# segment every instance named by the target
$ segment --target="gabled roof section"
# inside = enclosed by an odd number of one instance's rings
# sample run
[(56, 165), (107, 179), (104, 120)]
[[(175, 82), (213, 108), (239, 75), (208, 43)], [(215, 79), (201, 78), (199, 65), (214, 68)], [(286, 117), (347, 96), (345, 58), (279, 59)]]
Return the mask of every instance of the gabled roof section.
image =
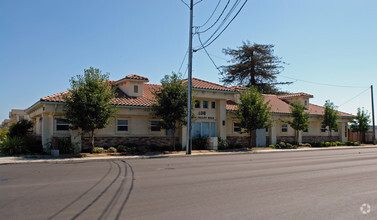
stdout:
[(127, 76), (115, 82), (115, 84), (117, 84), (128, 80), (135, 81), (140, 81), (149, 82), (149, 79), (146, 77), (141, 76), (134, 74), (130, 74), (132, 75), (127, 75)]
[(243, 91), (247, 89), (247, 87), (239, 85), (230, 87), (229, 88), (237, 92), (239, 92)]
[(313, 95), (301, 92), (299, 93), (294, 93), (286, 94), (278, 95), (278, 98), (283, 99), (297, 98), (300, 97), (309, 98), (313, 98)]
[[(235, 93), (236, 92), (232, 89), (225, 86), (224, 86), (214, 83), (199, 79), (195, 78), (192, 78), (192, 88), (195, 89), (213, 90), (224, 91)], [(187, 84), (187, 79), (183, 80), (183, 82), (186, 86)]]

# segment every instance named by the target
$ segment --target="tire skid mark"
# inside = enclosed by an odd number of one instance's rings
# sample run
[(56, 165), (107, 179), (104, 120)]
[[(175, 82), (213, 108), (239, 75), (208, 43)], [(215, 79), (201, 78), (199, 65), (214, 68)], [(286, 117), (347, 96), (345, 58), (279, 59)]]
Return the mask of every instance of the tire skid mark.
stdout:
[(109, 167), (107, 171), (103, 177), (96, 182), (96, 183), (83, 193), (74, 200), (61, 209), (56, 213), (48, 218), (50, 220), (54, 218), (58, 215), (64, 211), (72, 205), (78, 201), (89, 192), (104, 180), (110, 173), (112, 169), (112, 164), (109, 162), (108, 161)]
[(102, 197), (110, 188), (116, 181), (119, 177), (121, 173), (121, 168), (119, 164), (113, 161), (111, 162), (115, 164), (116, 164), (118, 168), (118, 172), (116, 176), (112, 181), (97, 197), (84, 208), (78, 213), (73, 217), (70, 219), (76, 219), (88, 209)]
[(111, 200), (106, 207), (99, 218), (97, 219), (106, 219), (108, 216), (110, 214), (117, 203), (118, 200), (123, 191), (125, 184), (126, 186), (127, 169), (127, 165), (123, 159), (122, 162), (123, 162), (125, 171), (124, 172), (124, 177), (121, 182), (117, 190)]
[(135, 176), (133, 168), (130, 164), (123, 160), (124, 163), (130, 168), (131, 172), (131, 184), (129, 189), (127, 193), (127, 195), (122, 204), (117, 214), (115, 219), (118, 220), (120, 217), (124, 208), (125, 207), (132, 192), (134, 184)]

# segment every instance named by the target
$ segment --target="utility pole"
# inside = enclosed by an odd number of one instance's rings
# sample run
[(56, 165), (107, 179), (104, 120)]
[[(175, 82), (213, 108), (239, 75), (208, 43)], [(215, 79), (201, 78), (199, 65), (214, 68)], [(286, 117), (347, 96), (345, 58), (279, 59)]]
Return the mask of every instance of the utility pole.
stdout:
[(193, 24), (193, 9), (194, 3), (193, 5), (193, 0), (190, 0), (190, 4), (189, 6), (190, 12), (189, 33), (189, 41), (188, 62), (188, 101), (187, 105), (188, 109), (187, 122), (187, 135), (186, 150), (186, 154), (189, 155), (191, 154), (191, 146), (192, 148), (191, 141), (191, 128), (192, 130), (191, 121), (191, 108), (192, 88), (192, 59), (193, 53), (192, 46), (192, 42), (193, 34), (192, 36)]
[(375, 129), (375, 122), (374, 109), (374, 105), (373, 90), (373, 85), (371, 85), (371, 99), (372, 111), (372, 115), (373, 131), (373, 142), (374, 146), (376, 144)]

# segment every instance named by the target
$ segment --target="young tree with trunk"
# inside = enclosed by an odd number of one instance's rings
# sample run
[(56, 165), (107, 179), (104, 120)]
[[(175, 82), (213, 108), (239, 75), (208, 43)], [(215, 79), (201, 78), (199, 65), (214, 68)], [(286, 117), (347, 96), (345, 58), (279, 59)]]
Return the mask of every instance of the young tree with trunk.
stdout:
[(162, 128), (172, 131), (172, 149), (175, 150), (175, 137), (177, 129), (186, 123), (187, 109), (187, 87), (183, 83), (181, 78), (177, 74), (173, 73), (170, 75), (166, 75), (161, 81), (161, 90), (153, 91), (154, 97), (154, 102), (152, 108), (153, 114), (161, 118), (161, 124)]
[(291, 117), (294, 119), (291, 121), (287, 121), (287, 122), (295, 131), (295, 140), (298, 145), (299, 143), (298, 139), (299, 131), (303, 131), (307, 129), (308, 127), (309, 119), (309, 115), (306, 111), (305, 113), (305, 106), (299, 103), (300, 102), (295, 102), (290, 105)]
[(108, 81), (109, 79), (109, 74), (101, 74), (101, 70), (92, 67), (84, 70), (84, 75), (77, 75), (76, 77), (72, 77), (70, 81), (71, 87), (68, 93), (64, 96), (65, 106), (66, 118), (70, 124), (70, 129), (81, 129), (83, 133), (89, 133), (91, 138), (91, 149), (93, 152), (94, 144), (94, 131), (97, 129), (103, 129), (109, 124), (110, 119), (117, 110), (112, 104), (111, 101), (115, 96), (115, 87), (112, 87)]
[(329, 135), (331, 139), (332, 133), (332, 131), (334, 131), (338, 129), (338, 125), (337, 121), (339, 118), (339, 114), (337, 110), (337, 107), (333, 104), (335, 103), (330, 102), (330, 100), (326, 100), (324, 107), (325, 108), (322, 123), (323, 127), (324, 125), (329, 131)]
[(254, 86), (263, 93), (276, 94), (280, 92), (276, 85), (283, 84), (289, 84), (293, 82), (276, 82), (277, 75), (280, 74), (283, 69), (281, 58), (274, 55), (274, 45), (264, 45), (255, 43), (251, 46), (250, 42), (245, 43), (244, 41), (242, 46), (235, 49), (226, 48), (222, 51), (227, 55), (233, 56), (230, 62), (233, 64), (228, 66), (223, 66), (224, 72), (221, 74), (222, 76), (221, 80), (225, 85), (236, 84), (248, 87)]
[[(361, 134), (365, 134), (369, 129), (370, 118), (370, 114), (368, 114), (368, 112), (363, 109), (358, 108), (358, 111), (356, 117), (354, 117), (351, 123), (351, 130), (358, 133), (359, 141), (360, 139), (363, 143), (364, 141), (365, 140), (361, 140)], [(364, 136), (365, 138), (365, 135)]]
[(240, 102), (238, 105), (238, 110), (237, 115), (240, 120), (240, 127), (243, 128), (250, 134), (249, 145), (252, 146), (254, 145), (252, 141), (252, 135), (255, 130), (265, 128), (271, 127), (271, 112), (270, 114), (271, 107), (269, 106), (269, 102), (265, 102), (263, 94), (259, 92), (257, 88), (253, 87), (248, 88), (240, 94)]

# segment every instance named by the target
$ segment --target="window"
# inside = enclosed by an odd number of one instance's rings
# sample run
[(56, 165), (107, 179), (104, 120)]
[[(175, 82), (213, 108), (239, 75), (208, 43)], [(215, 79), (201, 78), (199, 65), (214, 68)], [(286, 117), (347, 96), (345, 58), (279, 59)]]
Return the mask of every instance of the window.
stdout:
[(138, 93), (138, 85), (134, 85), (134, 93)]
[(233, 131), (236, 132), (241, 133), (241, 127), (239, 122), (234, 122), (233, 127)]
[(128, 120), (117, 120), (117, 131), (128, 131)]
[(203, 101), (203, 108), (208, 109), (208, 101)]
[(325, 125), (321, 125), (321, 132), (326, 132), (327, 130)]
[(216, 123), (215, 122), (211, 122), (211, 137), (216, 137)]
[(214, 122), (196, 122), (194, 123), (193, 124), (193, 137), (200, 137), (198, 136), (205, 137), (216, 137), (216, 123)]
[(305, 100), (305, 106), (307, 106), (307, 100)]
[(67, 120), (63, 119), (56, 119), (56, 130), (59, 131), (68, 131), (69, 129), (69, 124)]
[(211, 103), (211, 108), (214, 109), (216, 108), (216, 103), (217, 102), (213, 101)]
[(308, 132), (308, 128), (307, 127), (304, 131), (303, 129), (303, 132)]
[(347, 137), (348, 126), (346, 124), (345, 127), (345, 137)]
[(266, 129), (265, 127), (265, 131), (268, 132), (269, 130), (268, 126)]
[(200, 101), (199, 100), (195, 100), (195, 108), (200, 108)]
[(285, 132), (289, 131), (288, 130), (288, 125), (286, 124), (282, 124), (282, 130), (280, 131)]
[(25, 120), (24, 116), (19, 116), (19, 121)]
[(161, 131), (161, 122), (159, 121), (151, 121), (151, 131)]

